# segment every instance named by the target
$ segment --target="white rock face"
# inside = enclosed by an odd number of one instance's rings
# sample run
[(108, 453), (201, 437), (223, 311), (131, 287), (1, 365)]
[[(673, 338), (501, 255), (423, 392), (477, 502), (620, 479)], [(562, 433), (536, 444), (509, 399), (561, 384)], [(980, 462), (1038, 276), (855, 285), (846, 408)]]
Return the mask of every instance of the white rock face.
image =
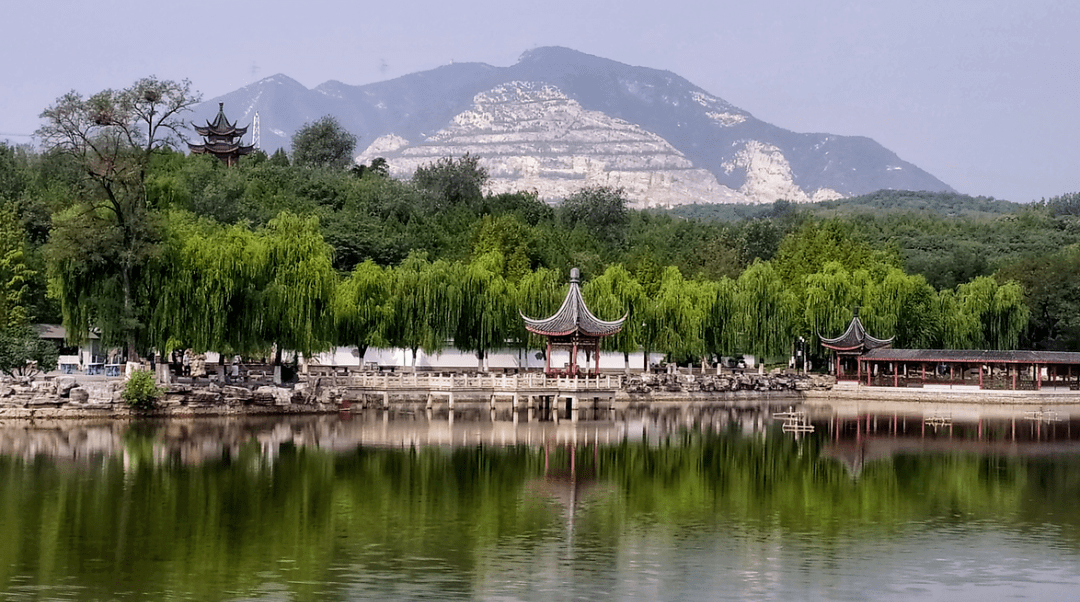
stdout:
[(555, 87), (528, 82), (511, 82), (475, 96), (473, 108), (454, 117), (452, 124), (418, 144), (410, 145), (398, 136), (382, 136), (355, 159), (362, 164), (380, 156), (386, 158), (395, 177), (409, 177), (420, 166), (448, 156), (459, 157), (467, 153), (478, 157), (491, 176), (488, 189), (494, 193), (534, 189), (544, 199), (563, 198), (584, 187), (602, 185), (624, 188), (634, 207), (669, 206), (692, 203), (745, 203), (754, 201), (718, 182), (709, 171), (695, 168), (689, 160), (662, 138), (635, 125), (598, 112), (586, 110)]
[(743, 169), (746, 173), (746, 181), (738, 191), (750, 198), (762, 203), (783, 199), (796, 203), (804, 203), (844, 198), (842, 194), (832, 189), (822, 188), (809, 195), (795, 184), (789, 162), (777, 147), (750, 139), (736, 155), (733, 161), (727, 162), (722, 165), (726, 172), (730, 173), (736, 169)]

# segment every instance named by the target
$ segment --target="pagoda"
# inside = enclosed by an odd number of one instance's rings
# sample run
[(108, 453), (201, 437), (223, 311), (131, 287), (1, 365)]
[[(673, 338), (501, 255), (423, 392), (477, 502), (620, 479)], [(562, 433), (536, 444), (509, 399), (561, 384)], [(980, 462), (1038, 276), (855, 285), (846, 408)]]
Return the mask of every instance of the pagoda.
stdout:
[(223, 102), (219, 102), (219, 110), (213, 122), (208, 121), (205, 127), (192, 124), (198, 135), (203, 137), (203, 144), (188, 144), (190, 152), (194, 154), (211, 154), (222, 160), (230, 167), (236, 164), (240, 156), (246, 155), (254, 151), (254, 146), (243, 146), (239, 140), (247, 131), (247, 127), (236, 127), (236, 123), (229, 123), (223, 111)]
[(615, 321), (604, 321), (597, 318), (586, 306), (580, 290), (580, 274), (578, 268), (573, 268), (570, 273), (570, 286), (565, 299), (556, 313), (545, 319), (532, 319), (521, 314), (527, 330), (532, 333), (547, 337), (547, 349), (545, 357), (545, 372), (551, 374), (551, 354), (553, 348), (565, 348), (571, 350), (570, 359), (569, 374), (575, 377), (578, 373), (577, 356), (579, 350), (584, 350), (595, 358), (595, 371), (599, 371), (600, 340), (604, 337), (614, 335), (621, 331), (627, 315)]
[(859, 308), (855, 307), (853, 311), (853, 317), (848, 327), (843, 334), (835, 338), (826, 338), (819, 335), (820, 341), (823, 346), (834, 351), (835, 359), (835, 373), (837, 380), (861, 380), (861, 363), (857, 360), (864, 352), (880, 348), (890, 348), (894, 337), (887, 339), (879, 339), (872, 336), (867, 333), (859, 318)]

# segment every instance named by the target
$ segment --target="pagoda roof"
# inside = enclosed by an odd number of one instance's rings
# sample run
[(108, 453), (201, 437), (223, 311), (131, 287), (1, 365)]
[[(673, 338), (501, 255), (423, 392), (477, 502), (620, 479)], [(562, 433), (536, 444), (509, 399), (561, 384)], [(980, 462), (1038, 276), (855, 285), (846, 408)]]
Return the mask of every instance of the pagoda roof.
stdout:
[(247, 127), (237, 128), (235, 123), (230, 123), (223, 112), (223, 102), (219, 102), (219, 110), (213, 122), (208, 120), (206, 126), (198, 126), (193, 124), (194, 128), (199, 135), (204, 137), (213, 136), (238, 137), (244, 135), (247, 131)]
[(565, 336), (577, 334), (592, 337), (600, 337), (614, 335), (621, 330), (627, 315), (615, 321), (606, 321), (598, 319), (586, 306), (580, 290), (580, 274), (578, 268), (572, 268), (570, 276), (570, 287), (562, 304), (555, 314), (545, 319), (532, 319), (521, 314), (528, 331), (545, 336)]
[(853, 317), (846, 331), (837, 338), (828, 338), (818, 335), (823, 346), (838, 351), (865, 351), (890, 346), (894, 338), (880, 339), (871, 336), (867, 333), (858, 316), (858, 308), (855, 308)]
[(188, 144), (190, 152), (197, 154), (208, 153), (218, 155), (225, 155), (235, 153), (242, 155), (250, 154), (254, 149), (254, 145), (244, 146), (236, 142), (214, 141), (204, 144)]

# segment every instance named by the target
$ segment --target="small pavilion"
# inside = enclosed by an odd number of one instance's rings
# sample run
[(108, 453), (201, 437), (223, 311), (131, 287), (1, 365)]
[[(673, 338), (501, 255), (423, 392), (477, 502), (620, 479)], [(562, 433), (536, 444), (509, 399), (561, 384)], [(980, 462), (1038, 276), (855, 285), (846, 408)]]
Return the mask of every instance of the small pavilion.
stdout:
[(569, 374), (575, 377), (578, 373), (577, 355), (579, 350), (584, 350), (595, 359), (595, 372), (599, 371), (600, 344), (603, 337), (611, 336), (620, 332), (627, 315), (615, 321), (604, 321), (597, 318), (586, 306), (580, 290), (580, 274), (578, 268), (572, 268), (570, 275), (570, 287), (562, 304), (555, 314), (545, 319), (532, 319), (521, 314), (528, 331), (543, 336), (547, 337), (545, 372), (552, 375), (551, 354), (553, 349), (560, 348), (570, 349), (570, 359)]
[(879, 339), (869, 335), (861, 322), (859, 315), (859, 308), (855, 307), (853, 311), (853, 317), (848, 327), (843, 334), (835, 338), (827, 338), (819, 335), (820, 342), (825, 347), (833, 350), (835, 357), (835, 375), (838, 380), (850, 380), (861, 381), (861, 373), (862, 363), (860, 359), (864, 353), (875, 349), (890, 348), (894, 337), (887, 339)]
[(235, 123), (230, 123), (223, 112), (223, 102), (219, 102), (219, 110), (213, 122), (208, 121), (205, 127), (192, 124), (198, 135), (203, 137), (203, 144), (188, 144), (190, 152), (194, 154), (210, 154), (217, 157), (231, 167), (236, 164), (240, 156), (246, 155), (254, 151), (254, 146), (245, 146), (241, 144), (239, 139), (247, 132), (247, 127), (237, 127)]

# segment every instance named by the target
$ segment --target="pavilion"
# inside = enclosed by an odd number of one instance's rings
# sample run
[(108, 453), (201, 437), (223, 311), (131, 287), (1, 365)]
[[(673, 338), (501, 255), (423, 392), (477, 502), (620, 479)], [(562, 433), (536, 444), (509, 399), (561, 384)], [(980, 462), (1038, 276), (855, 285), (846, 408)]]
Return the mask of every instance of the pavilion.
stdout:
[(823, 346), (833, 350), (835, 355), (835, 374), (838, 381), (855, 381), (866, 386), (987, 390), (1021, 390), (1064, 389), (1077, 390), (1080, 386), (1080, 353), (1073, 352), (1009, 350), (895, 349), (891, 348), (893, 339), (878, 339), (867, 334), (856, 312), (845, 333), (835, 338), (820, 337)]
[(572, 268), (570, 275), (570, 287), (562, 304), (555, 314), (545, 319), (532, 319), (521, 314), (528, 331), (548, 338), (545, 358), (545, 373), (552, 374), (551, 355), (553, 348), (565, 348), (570, 350), (570, 359), (569, 374), (575, 377), (578, 373), (577, 355), (579, 350), (585, 350), (595, 361), (594, 371), (599, 372), (600, 343), (603, 337), (611, 336), (620, 332), (627, 315), (615, 321), (604, 321), (597, 318), (586, 306), (580, 290), (580, 274), (578, 268)]
[(238, 139), (242, 137), (247, 131), (247, 127), (236, 127), (236, 123), (230, 123), (223, 112), (223, 102), (219, 102), (219, 110), (213, 122), (208, 121), (205, 127), (192, 124), (198, 135), (203, 137), (203, 144), (188, 144), (191, 154), (210, 154), (217, 157), (231, 167), (236, 164), (240, 156), (246, 155), (254, 151), (254, 146), (243, 146)]

